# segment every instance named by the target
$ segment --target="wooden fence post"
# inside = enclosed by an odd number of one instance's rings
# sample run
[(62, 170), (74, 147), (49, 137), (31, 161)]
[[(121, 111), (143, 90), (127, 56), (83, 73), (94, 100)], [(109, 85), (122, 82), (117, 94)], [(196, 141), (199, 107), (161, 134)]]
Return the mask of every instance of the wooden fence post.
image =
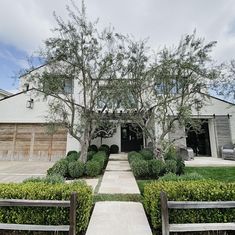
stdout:
[(76, 208), (77, 194), (78, 193), (74, 192), (71, 194), (70, 201), (70, 220), (69, 218), (70, 224), (69, 235), (76, 235)]
[(162, 226), (162, 235), (169, 235), (169, 218), (168, 209), (167, 200), (167, 196), (165, 192), (161, 192), (160, 194), (161, 204), (161, 210)]

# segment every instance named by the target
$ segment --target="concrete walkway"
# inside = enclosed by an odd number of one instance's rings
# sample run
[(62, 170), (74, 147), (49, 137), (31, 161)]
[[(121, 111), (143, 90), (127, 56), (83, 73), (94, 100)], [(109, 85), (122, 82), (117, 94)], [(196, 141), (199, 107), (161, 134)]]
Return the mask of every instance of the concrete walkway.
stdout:
[(235, 161), (227, 160), (221, 159), (223, 158), (207, 157), (195, 157), (194, 160), (186, 161), (185, 160), (185, 165), (189, 167), (222, 167), (235, 167)]
[[(152, 235), (152, 234), (143, 206), (140, 202), (133, 202), (106, 201), (102, 202), (96, 202), (89, 224), (86, 235)], [(98, 193), (103, 194), (140, 194), (139, 188), (133, 175), (130, 169), (129, 163), (127, 160), (127, 154), (111, 154), (109, 160)]]

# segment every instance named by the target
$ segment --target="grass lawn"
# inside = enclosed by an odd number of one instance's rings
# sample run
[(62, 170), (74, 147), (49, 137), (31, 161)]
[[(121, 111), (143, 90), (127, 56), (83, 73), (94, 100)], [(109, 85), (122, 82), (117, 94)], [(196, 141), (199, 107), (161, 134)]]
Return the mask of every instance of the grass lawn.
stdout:
[(235, 182), (235, 167), (186, 167), (185, 169), (185, 173), (189, 173), (196, 172), (201, 175), (206, 179), (212, 179), (220, 181), (229, 182)]
[[(212, 179), (220, 181), (229, 182), (235, 182), (235, 167), (186, 167), (185, 169), (185, 173), (189, 173), (196, 172), (202, 176), (206, 179)], [(137, 180), (137, 182), (141, 193), (142, 195), (143, 191), (145, 184), (146, 184), (151, 182), (155, 180)]]

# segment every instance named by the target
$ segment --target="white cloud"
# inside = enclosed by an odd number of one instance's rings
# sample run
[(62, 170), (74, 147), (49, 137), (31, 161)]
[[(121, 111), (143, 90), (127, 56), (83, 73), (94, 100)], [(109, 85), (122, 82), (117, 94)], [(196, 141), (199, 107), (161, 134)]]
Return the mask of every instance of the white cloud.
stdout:
[[(132, 34), (137, 38), (150, 38), (150, 44), (156, 48), (166, 45), (177, 44), (183, 34), (190, 33), (196, 28), (199, 36), (205, 37), (207, 41), (214, 40), (218, 41), (217, 47), (213, 53), (214, 57), (219, 60), (231, 59), (235, 54), (235, 28), (233, 30), (235, 17), (235, 0), (176, 0), (123, 0), (114, 1), (106, 0), (86, 0), (88, 15), (94, 19), (98, 17), (102, 26), (113, 25), (119, 32)], [(0, 0), (0, 41), (13, 45), (20, 49), (30, 52), (37, 50), (42, 41), (51, 35), (50, 29), (56, 24), (51, 13), (55, 10), (59, 15), (66, 16), (65, 5), (70, 2), (67, 0)], [(75, 0), (79, 5), (82, 0)]]

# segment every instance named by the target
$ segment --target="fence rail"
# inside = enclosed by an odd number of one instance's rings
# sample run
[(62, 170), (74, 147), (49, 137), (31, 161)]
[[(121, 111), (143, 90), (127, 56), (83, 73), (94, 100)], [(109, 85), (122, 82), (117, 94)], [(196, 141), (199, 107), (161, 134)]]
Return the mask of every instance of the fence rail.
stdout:
[(235, 208), (235, 201), (212, 201), (214, 202), (201, 201), (195, 202), (197, 201), (168, 201), (167, 196), (165, 192), (160, 192), (161, 206), (162, 228), (162, 235), (169, 235), (171, 231), (172, 232), (188, 232), (211, 231), (223, 231), (230, 230), (235, 231), (235, 223), (199, 223), (191, 224), (193, 223), (183, 224), (170, 224), (169, 221), (169, 209), (205, 209), (212, 208), (210, 209), (217, 208)]
[(69, 235), (75, 235), (76, 233), (76, 209), (77, 193), (73, 192), (70, 197), (69, 201), (60, 200), (62, 201), (56, 200), (36, 200), (14, 199), (0, 199), (0, 207), (13, 207), (17, 206), (28, 207), (63, 207), (70, 208), (69, 217), (69, 225), (44, 225), (22, 224), (12, 224), (0, 223), (0, 229), (3, 230), (16, 230), (21, 231), (19, 230), (30, 231), (65, 231), (69, 232)]

